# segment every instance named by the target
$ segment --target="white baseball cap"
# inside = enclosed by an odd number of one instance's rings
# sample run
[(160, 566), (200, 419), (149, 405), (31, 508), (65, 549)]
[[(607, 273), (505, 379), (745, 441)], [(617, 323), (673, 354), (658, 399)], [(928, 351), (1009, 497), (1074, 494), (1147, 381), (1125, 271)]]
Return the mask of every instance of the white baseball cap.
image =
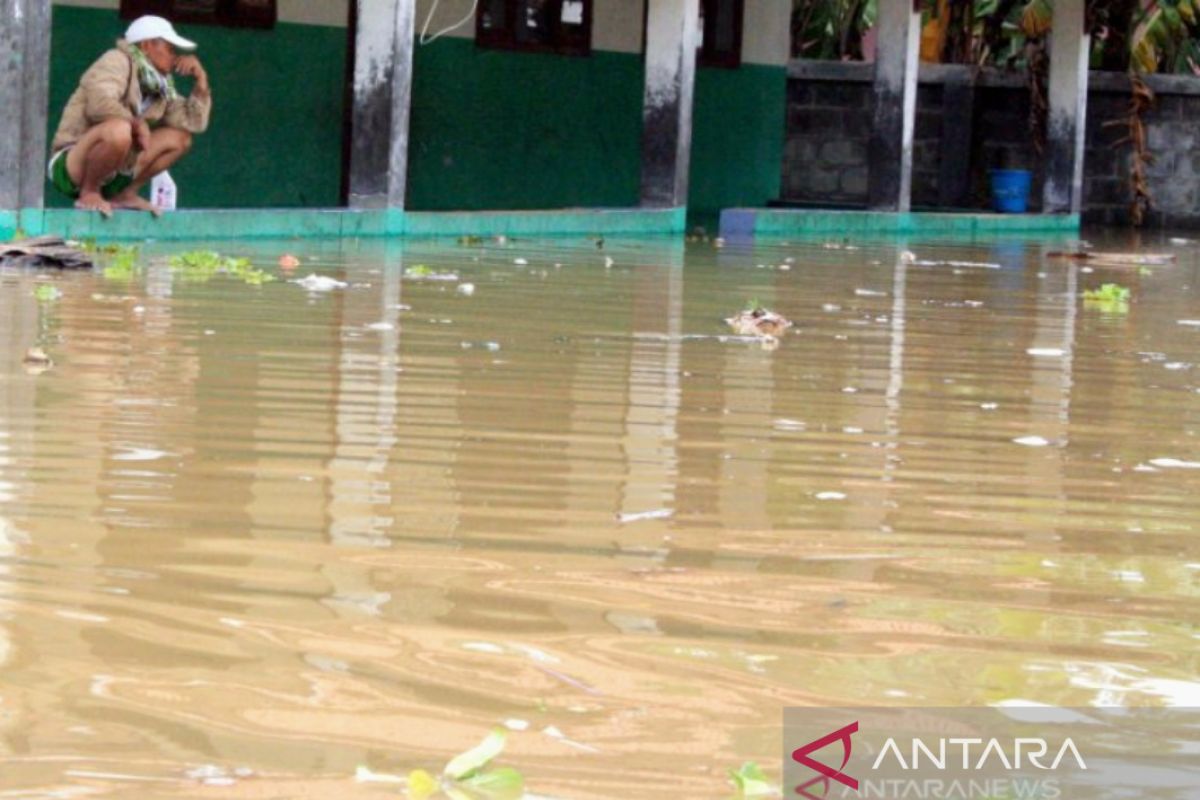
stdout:
[(144, 15), (134, 20), (129, 26), (124, 37), (130, 44), (157, 39), (163, 39), (179, 50), (192, 51), (198, 47), (196, 43), (181, 36), (177, 33), (170, 22), (163, 17), (151, 15)]

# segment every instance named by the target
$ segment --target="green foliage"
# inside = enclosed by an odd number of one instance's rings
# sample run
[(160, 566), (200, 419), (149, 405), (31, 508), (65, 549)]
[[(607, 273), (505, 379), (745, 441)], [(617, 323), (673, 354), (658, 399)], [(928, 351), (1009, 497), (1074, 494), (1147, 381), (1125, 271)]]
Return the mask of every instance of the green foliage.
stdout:
[(779, 789), (768, 781), (760, 766), (754, 762), (746, 762), (738, 770), (730, 769), (728, 774), (736, 789), (736, 798), (745, 798), (774, 797), (780, 794)]
[(418, 278), (430, 276), (434, 274), (434, 270), (428, 266), (423, 264), (418, 264), (406, 269), (404, 274), (409, 277)]
[(1096, 290), (1088, 290), (1083, 293), (1083, 297), (1085, 305), (1107, 313), (1123, 314), (1128, 312), (1131, 293), (1129, 289), (1118, 284), (1106, 283)]
[(840, 59), (862, 59), (862, 37), (874, 24), (877, 14), (877, 0), (793, 0), (792, 27), (793, 55), (804, 58), (841, 60)]
[[(1090, 57), (1092, 68), (1145, 73), (1200, 73), (1200, 0), (1086, 0), (1086, 19), (1092, 47)], [(1027, 67), (1031, 46), (1042, 42), (1053, 26), (1053, 0), (922, 0), (923, 23), (940, 20), (947, 27), (946, 50), (942, 55), (946, 61), (1013, 68)], [(793, 0), (792, 27), (792, 53), (796, 57), (831, 60), (862, 59), (862, 38), (875, 23), (877, 0)]]
[(36, 299), (41, 302), (51, 302), (57, 300), (62, 294), (60, 290), (51, 284), (44, 283), (38, 285), (34, 290), (33, 294)]
[(749, 313), (753, 313), (765, 310), (761, 302), (756, 298), (748, 299), (744, 307), (744, 312)]
[[(97, 248), (90, 252), (104, 254), (109, 257), (107, 262), (104, 266), (102, 274), (106, 279), (118, 281), (128, 281), (141, 271), (141, 266), (138, 261), (139, 252), (137, 246), (123, 246), (114, 244)], [(96, 247), (93, 239), (92, 246)]]
[(201, 283), (221, 275), (236, 279), (250, 285), (258, 285), (276, 280), (274, 276), (251, 265), (249, 259), (228, 257), (213, 251), (192, 251), (172, 256), (169, 261), (169, 265), (183, 281)]
[(423, 769), (412, 770), (408, 775), (407, 794), (409, 800), (422, 800), (439, 795), (455, 800), (515, 800), (524, 794), (524, 777), (518, 770), (510, 767), (489, 768), (490, 763), (503, 751), (508, 733), (502, 729), (494, 729), (478, 745), (452, 758), (444, 767), (440, 779)]

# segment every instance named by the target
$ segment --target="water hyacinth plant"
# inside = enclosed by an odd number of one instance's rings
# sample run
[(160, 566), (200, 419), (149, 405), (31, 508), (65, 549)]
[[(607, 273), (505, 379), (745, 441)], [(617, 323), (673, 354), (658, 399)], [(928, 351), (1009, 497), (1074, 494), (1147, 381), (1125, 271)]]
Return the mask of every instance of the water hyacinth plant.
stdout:
[(1085, 306), (1107, 313), (1123, 314), (1128, 312), (1131, 293), (1127, 287), (1112, 283), (1105, 283), (1098, 289), (1084, 291), (1083, 296)]
[(253, 267), (249, 259), (228, 257), (213, 251), (190, 251), (170, 257), (169, 264), (171, 268), (182, 280), (190, 282), (206, 282), (219, 275), (230, 277), (250, 285), (258, 285), (276, 280), (274, 276), (260, 269)]

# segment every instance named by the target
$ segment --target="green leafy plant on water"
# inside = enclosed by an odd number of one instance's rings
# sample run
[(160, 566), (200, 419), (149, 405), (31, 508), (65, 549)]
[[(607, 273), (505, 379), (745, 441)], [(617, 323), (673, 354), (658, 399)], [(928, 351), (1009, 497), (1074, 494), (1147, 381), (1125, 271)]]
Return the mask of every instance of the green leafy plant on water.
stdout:
[(206, 282), (217, 276), (224, 276), (239, 280), (250, 285), (261, 285), (275, 280), (274, 276), (251, 265), (249, 259), (228, 257), (213, 251), (191, 251), (170, 257), (168, 264), (183, 281), (201, 283)]
[(759, 765), (754, 762), (746, 762), (738, 770), (730, 769), (728, 773), (731, 781), (734, 783), (736, 791), (735, 797), (739, 800), (746, 798), (779, 797), (781, 793), (778, 787), (770, 783)]
[(91, 252), (102, 253), (111, 257), (103, 268), (103, 274), (106, 279), (127, 281), (132, 279), (141, 269), (138, 259), (139, 252), (137, 246), (125, 246), (112, 244), (99, 247)]
[(512, 767), (489, 768), (490, 763), (503, 751), (508, 733), (502, 729), (495, 729), (478, 745), (456, 756), (445, 765), (440, 776), (435, 776), (422, 768), (409, 772), (407, 784), (407, 797), (411, 800), (423, 800), (434, 797), (445, 797), (451, 800), (514, 800), (524, 795), (524, 776)]
[(51, 302), (57, 300), (62, 294), (61, 290), (50, 284), (40, 284), (34, 290), (33, 295), (39, 302)]
[(765, 310), (764, 307), (757, 298), (752, 298), (746, 301), (744, 309), (745, 313), (753, 313)]
[(428, 266), (423, 264), (419, 264), (408, 268), (404, 271), (406, 276), (415, 278), (426, 277), (434, 274), (434, 270)]
[(1127, 287), (1111, 283), (1105, 283), (1097, 290), (1088, 290), (1083, 293), (1083, 298), (1086, 305), (1108, 313), (1127, 313), (1129, 309), (1130, 291)]

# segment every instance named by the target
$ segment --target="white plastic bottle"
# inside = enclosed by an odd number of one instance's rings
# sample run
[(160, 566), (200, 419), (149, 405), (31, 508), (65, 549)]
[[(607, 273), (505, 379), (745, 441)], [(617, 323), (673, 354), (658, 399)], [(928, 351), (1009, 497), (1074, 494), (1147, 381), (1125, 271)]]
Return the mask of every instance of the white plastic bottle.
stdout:
[(164, 211), (175, 210), (177, 205), (177, 186), (167, 171), (163, 171), (151, 179), (151, 204)]

